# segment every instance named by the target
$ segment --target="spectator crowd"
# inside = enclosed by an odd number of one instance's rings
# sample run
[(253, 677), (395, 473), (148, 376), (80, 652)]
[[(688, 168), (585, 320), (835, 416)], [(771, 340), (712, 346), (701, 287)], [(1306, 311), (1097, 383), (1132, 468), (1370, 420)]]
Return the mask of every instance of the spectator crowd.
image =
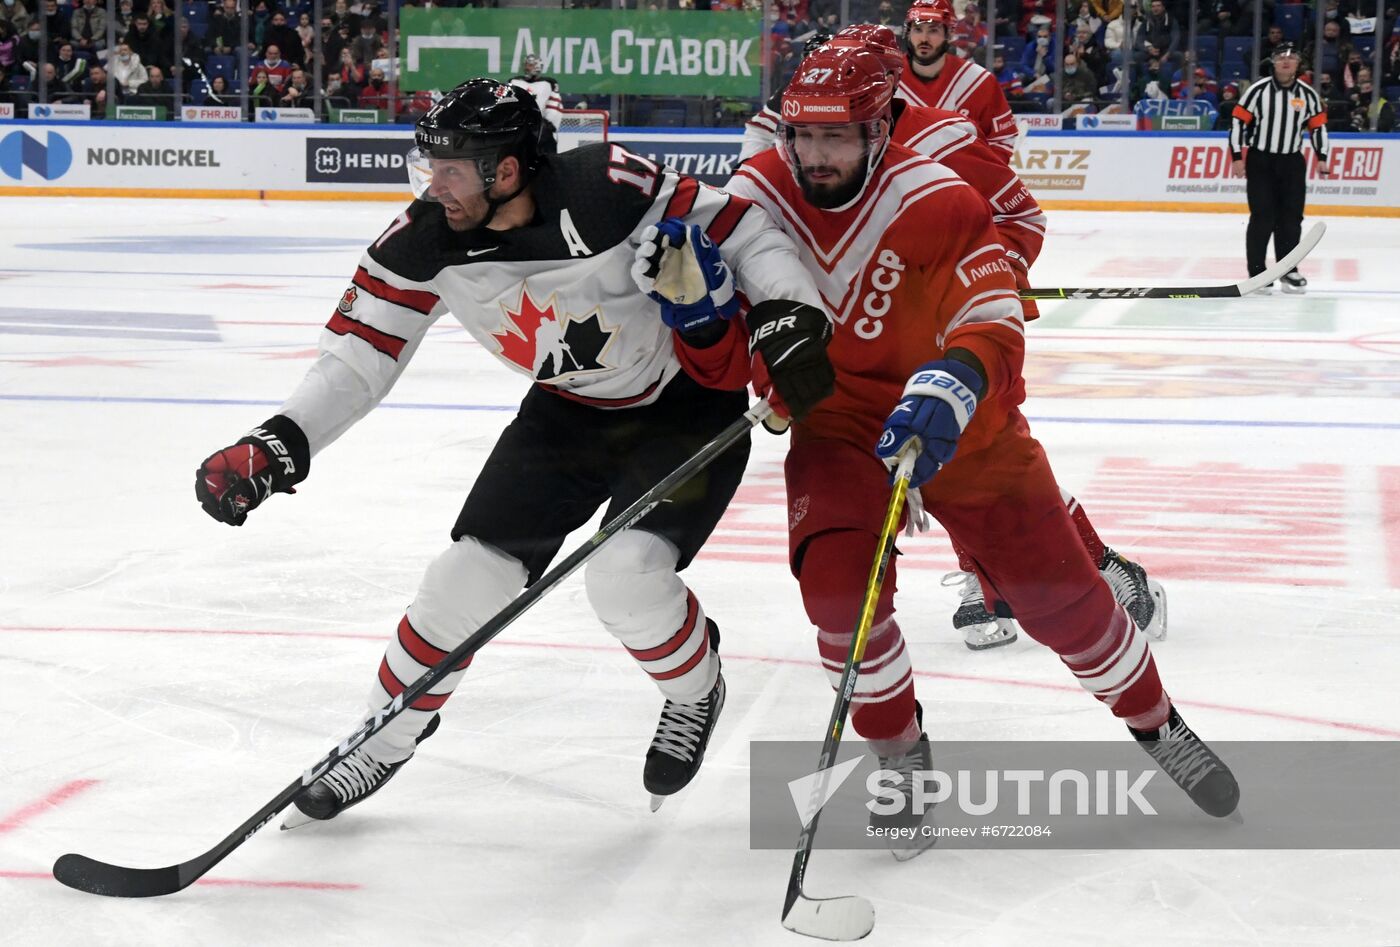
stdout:
[[(388, 110), (411, 122), (432, 104), (431, 94), (394, 88), (387, 11), (377, 0), (324, 0), (319, 24), (310, 0), (281, 6), (274, 0), (188, 0), (177, 18), (166, 0), (119, 0), (110, 16), (105, 0), (0, 0), (0, 100), (23, 108), (42, 93), (49, 103), (89, 102), (94, 118), (114, 118), (117, 105), (152, 106), (172, 114), (177, 104), (236, 106), (244, 99), (240, 59), (245, 47), (249, 63), (246, 93), (249, 107), (312, 107), (319, 36), (322, 120), (345, 108)], [(1124, 101), (1193, 99), (1225, 126), (1231, 107), (1279, 43), (1296, 42), (1304, 54), (1303, 76), (1327, 100), (1333, 130), (1395, 127), (1391, 101), (1400, 95), (1400, 38), (1393, 6), (1378, 21), (1372, 0), (1324, 0), (1320, 62), (1313, 64), (1315, 9), (1307, 4), (1260, 0), (1266, 32), (1253, 49), (1254, 6), (1243, 0), (1071, 0), (1062, 32), (1057, 31), (1055, 0), (999, 0), (988, 13), (977, 0), (953, 0), (959, 18), (950, 34), (950, 54), (988, 64), (1015, 111), (1046, 111), (1057, 98), (1062, 108), (1096, 109)], [(886, 0), (660, 0), (621, 0), (624, 7), (765, 11), (770, 73), (775, 84), (785, 83), (800, 62), (804, 41), (818, 31), (839, 31), (843, 6), (853, 22), (875, 22), (901, 30), (906, 4)], [(750, 101), (707, 102), (711, 106), (683, 113), (691, 124), (736, 124), (752, 112)], [(612, 7), (608, 0), (560, 0), (567, 7)], [(451, 0), (438, 6), (491, 5), (497, 0)], [(1380, 72), (1372, 61), (1377, 42), (1383, 45)], [(404, 7), (433, 1), (405, 0)]]
[[(1263, 30), (1256, 59), (1253, 39), (1254, 4), (1237, 0), (1069, 0), (1061, 41), (1057, 41), (1056, 0), (998, 0), (989, 10), (976, 0), (953, 0), (959, 18), (950, 33), (950, 54), (988, 64), (1015, 112), (1047, 111), (1055, 98), (1058, 66), (1060, 109), (1096, 110), (1125, 100), (1132, 106), (1145, 100), (1193, 100), (1222, 127), (1227, 127), (1231, 105), (1256, 77), (1269, 75), (1268, 59), (1275, 47), (1287, 41), (1300, 46), (1304, 59), (1303, 79), (1313, 84), (1330, 104), (1329, 115), (1334, 131), (1371, 128), (1373, 115), (1382, 132), (1394, 129), (1392, 102), (1400, 93), (1400, 36), (1395, 5), (1389, 6), (1378, 23), (1374, 0), (1324, 0), (1321, 62), (1314, 68), (1316, 10), (1310, 4), (1260, 0)], [(769, 10), (771, 64), (778, 82), (785, 82), (800, 61), (802, 42), (816, 31), (836, 32), (842, 25), (830, 0), (782, 0)], [(886, 0), (849, 0), (854, 22), (877, 22), (901, 31), (904, 9)], [(1382, 44), (1383, 69), (1374, 76), (1372, 57), (1378, 41)], [(1371, 99), (1374, 88), (1382, 89), (1381, 101), (1373, 109)]]
[(250, 110), (265, 107), (311, 107), (316, 96), (313, 85), (317, 33), (320, 38), (323, 120), (332, 109), (389, 109), (391, 104), (412, 121), (432, 104), (428, 93), (399, 95), (389, 81), (390, 46), (386, 16), (374, 0), (326, 0), (320, 24), (312, 23), (313, 5), (307, 0), (283, 8), (270, 0), (254, 0), (245, 24), (242, 7), (248, 0), (187, 1), (178, 19), (164, 0), (120, 0), (111, 23), (105, 5), (97, 0), (0, 0), (0, 101), (22, 105), (38, 100), (42, 88), (45, 103), (90, 103), (93, 118), (115, 118), (115, 106), (153, 106), (171, 113), (177, 104), (238, 106), (242, 99), (240, 56), (246, 45), (249, 65), (248, 102)]

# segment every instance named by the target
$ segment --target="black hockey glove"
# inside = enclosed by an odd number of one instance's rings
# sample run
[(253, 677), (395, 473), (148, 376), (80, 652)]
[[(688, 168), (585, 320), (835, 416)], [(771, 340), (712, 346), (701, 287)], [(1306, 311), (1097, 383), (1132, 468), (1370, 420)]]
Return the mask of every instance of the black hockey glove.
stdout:
[(768, 397), (776, 412), (800, 421), (821, 401), (834, 391), (835, 374), (825, 349), (832, 335), (831, 321), (823, 311), (812, 306), (787, 300), (768, 300), (755, 305), (746, 317), (750, 337), (749, 346), (753, 377), (759, 393)]
[(276, 415), (233, 445), (216, 452), (203, 461), (197, 473), (195, 488), (196, 495), (205, 511), (217, 521), (241, 527), (248, 513), (275, 492), (295, 493), (293, 486), (305, 479), (309, 468), (309, 446), (306, 436), (296, 423), (285, 416)]

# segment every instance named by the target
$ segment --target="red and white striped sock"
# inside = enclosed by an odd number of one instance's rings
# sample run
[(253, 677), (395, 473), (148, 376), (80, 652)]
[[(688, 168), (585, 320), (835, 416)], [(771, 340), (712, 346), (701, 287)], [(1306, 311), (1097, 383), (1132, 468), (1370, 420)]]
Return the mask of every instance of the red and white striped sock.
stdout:
[(628, 651), (669, 700), (691, 704), (704, 698), (714, 688), (720, 664), (711, 649), (704, 609), (675, 571), (679, 557), (675, 546), (666, 538), (635, 528), (618, 534), (590, 563), (584, 577), (589, 599), (601, 623)]
[(1077, 653), (1061, 655), (1061, 659), (1071, 670), (1084, 688), (1109, 707), (1115, 715), (1136, 729), (1152, 729), (1161, 725), (1168, 718), (1170, 703), (1159, 676), (1147, 637), (1140, 631), (1121, 606), (1115, 606), (1108, 627), (1092, 645)]
[[(918, 738), (920, 731), (916, 720), (912, 665), (902, 634), (896, 621), (892, 616), (872, 629), (858, 674), (852, 701), (852, 724), (857, 734), (870, 741), (879, 753), (885, 753), (895, 744), (906, 746)], [(833, 688), (839, 688), (853, 633), (841, 633), (818, 629), (818, 643), (823, 667)]]

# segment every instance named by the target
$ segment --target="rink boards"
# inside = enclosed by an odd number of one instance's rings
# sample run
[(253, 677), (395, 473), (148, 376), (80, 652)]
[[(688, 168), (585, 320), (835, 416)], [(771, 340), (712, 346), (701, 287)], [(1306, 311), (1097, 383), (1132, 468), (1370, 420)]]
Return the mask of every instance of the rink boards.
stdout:
[[(404, 200), (408, 195), (403, 159), (412, 139), (411, 128), (320, 125), (251, 126), (209, 123), (14, 121), (0, 121), (0, 195), (338, 200), (360, 199)], [(1054, 210), (1163, 210), (1239, 212), (1245, 208), (1245, 180), (1233, 177), (1225, 133), (1112, 131), (1081, 133), (1036, 131), (1023, 137), (1012, 163), (1044, 207)], [(1400, 216), (1400, 141), (1392, 135), (1334, 135), (1325, 178), (1311, 150), (1307, 150), (1309, 211), (1335, 215)], [(741, 136), (737, 131), (613, 129), (610, 140), (716, 186), (724, 183), (737, 165)]]

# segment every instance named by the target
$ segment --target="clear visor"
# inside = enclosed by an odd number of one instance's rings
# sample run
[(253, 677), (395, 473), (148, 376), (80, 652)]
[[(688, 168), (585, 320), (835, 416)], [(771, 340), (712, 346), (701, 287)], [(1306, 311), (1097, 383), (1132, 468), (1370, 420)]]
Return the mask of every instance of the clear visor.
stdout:
[(864, 131), (859, 123), (840, 125), (784, 125), (782, 130), (784, 151), (790, 163), (808, 174), (834, 172), (841, 174), (847, 173), (853, 166), (865, 166), (869, 155), (874, 123), (867, 123)]
[(406, 164), (409, 179), (415, 198), (426, 201), (440, 201), (445, 197), (459, 201), (464, 198), (485, 192), (489, 189), (482, 176), (476, 159), (471, 157), (441, 158), (430, 157), (415, 146), (407, 155)]

